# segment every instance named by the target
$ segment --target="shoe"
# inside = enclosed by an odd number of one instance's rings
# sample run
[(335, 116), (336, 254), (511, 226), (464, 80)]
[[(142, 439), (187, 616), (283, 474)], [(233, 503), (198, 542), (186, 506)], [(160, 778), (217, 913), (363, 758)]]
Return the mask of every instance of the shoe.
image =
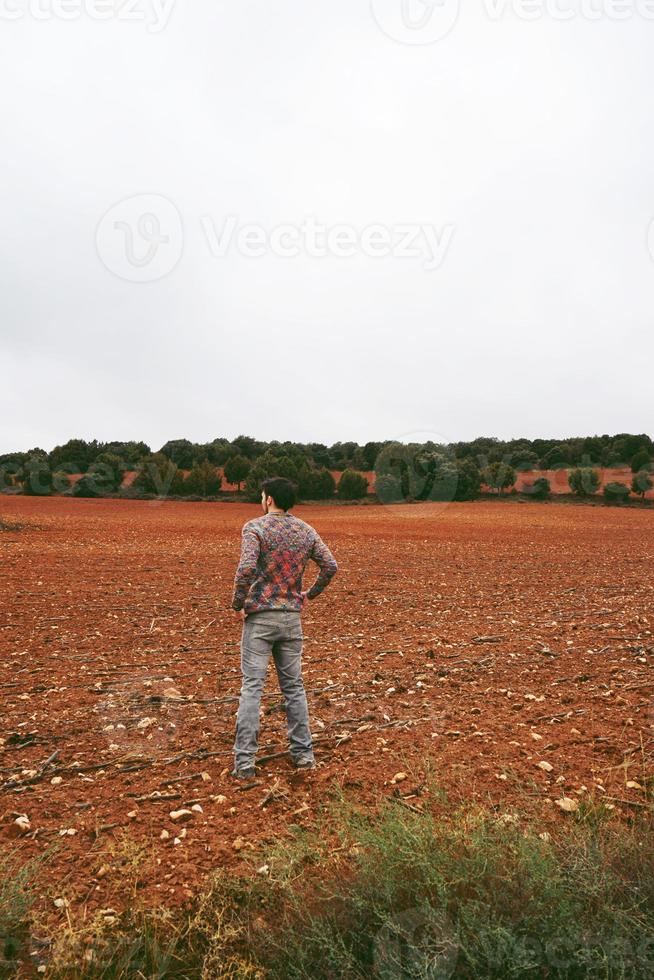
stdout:
[(306, 770), (315, 768), (315, 761), (312, 757), (306, 756), (301, 756), (297, 760), (293, 760), (293, 764), (296, 769)]
[(240, 780), (247, 780), (255, 778), (256, 773), (254, 766), (245, 768), (235, 769), (229, 774), (234, 778)]

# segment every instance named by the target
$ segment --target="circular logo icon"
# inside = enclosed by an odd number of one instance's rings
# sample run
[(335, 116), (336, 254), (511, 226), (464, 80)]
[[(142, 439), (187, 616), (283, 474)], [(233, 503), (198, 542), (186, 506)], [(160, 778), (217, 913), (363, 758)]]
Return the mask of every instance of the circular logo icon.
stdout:
[(450, 920), (443, 911), (425, 905), (393, 915), (385, 924), (376, 937), (374, 945), (374, 976), (382, 980), (404, 980), (408, 978), (419, 977), (425, 980), (449, 980), (455, 970), (459, 949), (456, 932)]
[(109, 760), (126, 767), (139, 766), (144, 762), (163, 757), (177, 746), (180, 734), (180, 710), (185, 700), (170, 678), (152, 678), (140, 676), (112, 682), (93, 710), (99, 713), (102, 731), (107, 740), (107, 751)]
[(98, 255), (106, 268), (120, 278), (135, 283), (153, 282), (166, 276), (175, 268), (181, 257), (183, 249), (183, 228), (181, 216), (173, 203), (162, 195), (142, 194), (126, 199), (115, 204), (106, 212), (97, 226), (96, 235), (96, 246)]
[(654, 262), (654, 218), (650, 223), (648, 227), (647, 241), (649, 253)]
[(460, 8), (460, 0), (371, 0), (372, 14), (379, 27), (390, 38), (404, 44), (417, 45), (431, 44), (444, 38), (452, 31), (458, 19)]
[(444, 508), (455, 499), (461, 473), (452, 450), (442, 436), (432, 431), (418, 431), (407, 433), (384, 445), (377, 455), (374, 468), (375, 492), (380, 503), (392, 508), (395, 513), (407, 517), (415, 517), (417, 511), (400, 506), (409, 503), (439, 503)]

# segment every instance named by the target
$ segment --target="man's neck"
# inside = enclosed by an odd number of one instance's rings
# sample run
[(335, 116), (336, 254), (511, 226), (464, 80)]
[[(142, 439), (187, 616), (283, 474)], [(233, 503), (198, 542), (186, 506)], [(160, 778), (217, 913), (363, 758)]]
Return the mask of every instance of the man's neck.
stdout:
[(266, 512), (270, 515), (285, 515), (287, 512), (281, 509), (277, 508), (269, 508), (268, 512)]

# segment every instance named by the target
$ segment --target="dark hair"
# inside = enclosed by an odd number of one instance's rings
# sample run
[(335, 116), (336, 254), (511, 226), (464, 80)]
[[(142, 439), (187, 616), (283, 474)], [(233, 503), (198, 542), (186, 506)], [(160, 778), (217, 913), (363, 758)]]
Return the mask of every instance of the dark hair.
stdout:
[(286, 511), (293, 507), (296, 501), (297, 487), (293, 482), (285, 478), (279, 477), (272, 477), (263, 481), (262, 488), (266, 496), (271, 496), (276, 506)]

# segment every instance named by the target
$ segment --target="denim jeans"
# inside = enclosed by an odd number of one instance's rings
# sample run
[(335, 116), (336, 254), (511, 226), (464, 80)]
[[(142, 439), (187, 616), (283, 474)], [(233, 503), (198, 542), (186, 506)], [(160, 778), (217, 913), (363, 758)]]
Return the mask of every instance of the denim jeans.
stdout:
[(291, 757), (295, 760), (314, 757), (308, 717), (308, 709), (301, 669), (301, 659), (303, 638), (300, 612), (268, 610), (250, 614), (244, 621), (241, 643), (242, 685), (236, 723), (236, 736), (234, 748), (236, 770), (253, 766), (257, 750), (260, 718), (260, 703), (271, 653), (273, 657), (281, 690), (284, 697)]

